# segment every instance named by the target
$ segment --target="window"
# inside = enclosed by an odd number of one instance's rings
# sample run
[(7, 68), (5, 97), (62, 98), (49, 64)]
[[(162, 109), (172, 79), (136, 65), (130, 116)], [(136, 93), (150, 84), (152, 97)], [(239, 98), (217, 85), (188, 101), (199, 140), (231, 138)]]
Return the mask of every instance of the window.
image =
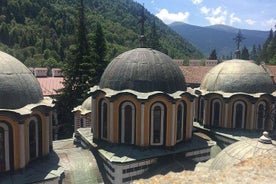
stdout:
[(257, 129), (264, 129), (265, 125), (266, 117), (266, 109), (267, 107), (266, 102), (263, 101), (258, 104), (257, 120)]
[(221, 101), (218, 99), (216, 99), (212, 101), (211, 119), (211, 125), (215, 127), (219, 127), (221, 120)]
[(164, 140), (164, 128), (165, 114), (164, 110), (165, 111), (164, 105), (160, 103), (155, 103), (151, 108), (151, 127), (150, 137), (151, 145), (162, 145)]
[(9, 126), (9, 124), (5, 122), (0, 122), (0, 173), (4, 171), (6, 171), (10, 170), (10, 167), (12, 167), (13, 153), (13, 146), (12, 148), (13, 143), (12, 130), (11, 126)]
[(183, 102), (179, 104), (177, 108), (177, 124), (176, 141), (178, 142), (184, 139), (182, 138), (185, 138), (186, 126), (186, 103)]
[(85, 127), (84, 120), (85, 119), (81, 117), (80, 120), (81, 120), (80, 125), (81, 128)]
[(100, 131), (101, 139), (106, 140), (107, 140), (108, 129), (107, 114), (108, 113), (107, 110), (107, 104), (103, 99), (101, 102), (100, 115), (101, 113), (100, 120), (100, 128), (101, 126)]
[(5, 164), (5, 132), (4, 128), (0, 126), (0, 172), (3, 171), (5, 171), (5, 167), (6, 169)]
[(132, 144), (134, 144), (135, 140), (135, 106), (130, 102), (125, 102), (121, 105), (120, 112), (121, 110), (120, 116), (121, 114), (120, 121), (120, 133), (121, 143)]
[(235, 101), (234, 106), (233, 116), (234, 126), (232, 127), (241, 129), (245, 128), (246, 116), (246, 106), (244, 102), (240, 101), (236, 102)]
[(29, 124), (29, 149), (30, 159), (36, 158), (37, 154), (37, 130), (36, 123), (32, 120)]
[(204, 99), (202, 98), (200, 98), (199, 109), (199, 116), (198, 114), (199, 118), (198, 116), (199, 120), (199, 123), (202, 123), (203, 122), (204, 114)]
[(30, 160), (31, 160), (40, 156), (42, 156), (42, 143), (43, 145), (42, 138), (42, 122), (41, 118), (37, 115), (33, 115), (35, 116), (31, 117), (30, 121), (28, 126), (29, 126), (29, 146), (29, 156)]

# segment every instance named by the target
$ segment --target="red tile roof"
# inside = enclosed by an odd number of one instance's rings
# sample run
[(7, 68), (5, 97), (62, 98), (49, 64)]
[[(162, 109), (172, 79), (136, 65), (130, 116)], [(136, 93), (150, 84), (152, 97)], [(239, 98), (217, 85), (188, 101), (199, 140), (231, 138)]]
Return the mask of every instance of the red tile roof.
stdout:
[(180, 66), (180, 68), (185, 78), (187, 84), (200, 84), (202, 80), (205, 75), (213, 66)]
[(45, 77), (43, 78), (37, 78), (38, 81), (40, 85), (42, 90), (43, 96), (51, 96), (59, 94), (57, 93), (57, 89), (58, 90), (63, 88), (63, 77)]

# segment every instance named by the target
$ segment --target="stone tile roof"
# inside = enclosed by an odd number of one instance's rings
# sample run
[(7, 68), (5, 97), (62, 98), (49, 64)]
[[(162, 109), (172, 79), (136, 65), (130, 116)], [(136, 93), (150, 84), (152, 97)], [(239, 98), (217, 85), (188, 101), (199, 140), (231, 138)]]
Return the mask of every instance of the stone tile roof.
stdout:
[(139, 184), (146, 184), (150, 183), (157, 184), (167, 184), (172, 183), (191, 184), (189, 183), (198, 184), (203, 184), (207, 183), (211, 184), (219, 184), (223, 183), (234, 184), (244, 183), (248, 184), (271, 183), (275, 183), (276, 179), (275, 171), (276, 167), (276, 154), (271, 154), (261, 155), (251, 158), (249, 158), (233, 166), (225, 168), (221, 170), (201, 171), (184, 171), (180, 172), (174, 171), (168, 171), (165, 175), (159, 174), (152, 177), (138, 180), (137, 180), (132, 183)]
[(42, 90), (43, 96), (53, 96), (58, 94), (57, 90), (62, 89), (63, 87), (63, 81), (64, 81), (63, 77), (46, 77), (44, 78), (37, 78), (38, 81)]

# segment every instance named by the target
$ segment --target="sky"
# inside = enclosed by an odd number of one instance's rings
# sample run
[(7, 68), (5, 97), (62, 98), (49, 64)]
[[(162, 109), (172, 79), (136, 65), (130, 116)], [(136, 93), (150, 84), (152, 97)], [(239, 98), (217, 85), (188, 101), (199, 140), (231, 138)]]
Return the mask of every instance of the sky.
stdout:
[(169, 24), (173, 22), (182, 22), (194, 25), (201, 26), (207, 26), (217, 24), (222, 24), (232, 26), (240, 29), (261, 30), (268, 31), (271, 29), (275, 30), (276, 20), (276, 0), (133, 0), (139, 3), (144, 5), (145, 8), (160, 19), (166, 24)]

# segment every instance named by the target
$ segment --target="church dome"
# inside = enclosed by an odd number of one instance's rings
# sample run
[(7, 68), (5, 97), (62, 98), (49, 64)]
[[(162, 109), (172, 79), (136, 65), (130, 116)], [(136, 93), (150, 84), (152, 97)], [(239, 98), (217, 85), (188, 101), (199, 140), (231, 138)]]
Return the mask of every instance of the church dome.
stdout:
[(91, 111), (91, 103), (92, 99), (93, 98), (89, 97), (82, 103), (81, 108), (81, 109), (87, 111)]
[(170, 57), (165, 54), (153, 49), (147, 48), (138, 48), (123, 53), (115, 58), (107, 67), (104, 72), (102, 76), (99, 84), (100, 88), (108, 88), (119, 91), (120, 90), (131, 89), (140, 92), (147, 92), (160, 91), (168, 93), (173, 93), (177, 91), (182, 91), (186, 90), (185, 79), (181, 71), (177, 65), (173, 61)]
[(221, 63), (210, 70), (203, 79), (201, 83), (200, 89), (208, 91), (220, 91), (228, 93), (242, 92), (245, 93), (271, 93), (275, 90), (273, 81), (269, 74), (263, 67), (249, 61), (235, 59), (227, 61)]
[(37, 80), (28, 68), (18, 60), (10, 55), (6, 53), (0, 51), (0, 105), (0, 109), (15, 109), (23, 107), (28, 104), (37, 103), (44, 98), (39, 84)]
[(262, 136), (258, 139), (247, 139), (236, 142), (228, 146), (219, 153), (214, 159), (210, 165), (210, 169), (220, 169), (224, 168), (228, 166), (232, 166), (236, 164), (249, 158), (267, 154), (275, 154), (276, 150), (275, 141), (272, 140), (269, 136), (267, 132), (264, 132)]

